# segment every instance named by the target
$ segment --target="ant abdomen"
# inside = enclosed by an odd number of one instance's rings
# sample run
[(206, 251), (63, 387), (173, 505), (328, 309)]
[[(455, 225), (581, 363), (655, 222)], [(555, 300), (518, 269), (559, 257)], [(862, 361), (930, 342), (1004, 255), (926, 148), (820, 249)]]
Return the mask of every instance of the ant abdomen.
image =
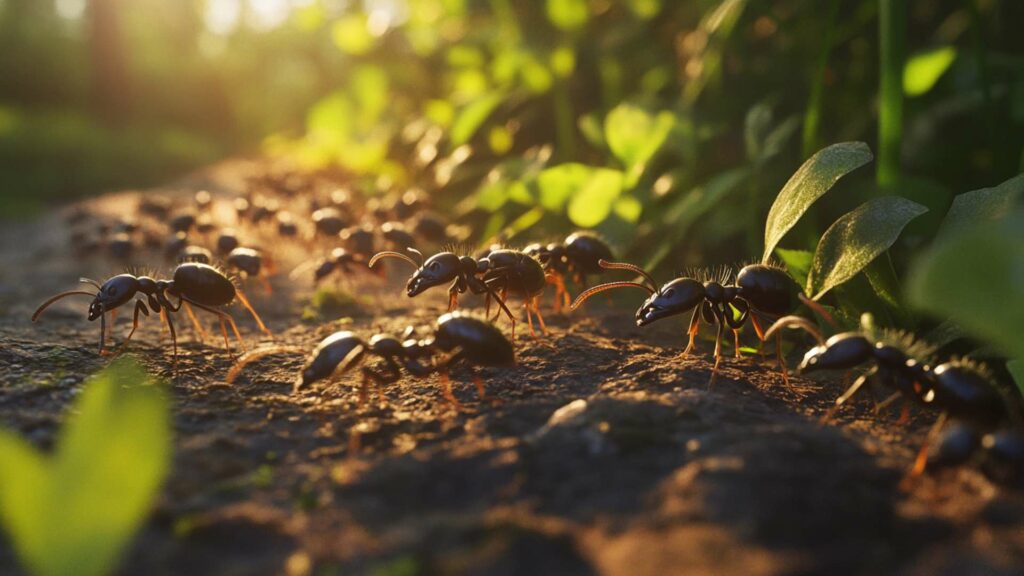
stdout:
[(187, 263), (179, 265), (175, 270), (173, 277), (174, 292), (181, 294), (194, 301), (207, 306), (221, 306), (229, 304), (233, 301), (236, 295), (236, 289), (230, 280), (218, 270), (212, 266), (200, 263)]
[(737, 276), (735, 283), (739, 290), (739, 295), (752, 304), (754, 308), (769, 315), (780, 316), (791, 313), (796, 307), (800, 289), (792, 279), (784, 270), (763, 264), (753, 264), (743, 267)]

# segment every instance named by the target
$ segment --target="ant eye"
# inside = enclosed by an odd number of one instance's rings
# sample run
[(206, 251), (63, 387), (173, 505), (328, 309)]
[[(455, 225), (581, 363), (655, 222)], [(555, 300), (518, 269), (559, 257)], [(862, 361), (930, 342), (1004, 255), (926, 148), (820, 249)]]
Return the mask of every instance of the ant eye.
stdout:
[(429, 269), (434, 270), (434, 271), (438, 270), (440, 266), (438, 262), (434, 262), (430, 264)]
[(117, 293), (117, 289), (116, 287), (112, 287), (109, 289), (109, 293), (111, 296), (115, 296)]
[(670, 298), (674, 296), (674, 289), (668, 289), (664, 294), (665, 297)]

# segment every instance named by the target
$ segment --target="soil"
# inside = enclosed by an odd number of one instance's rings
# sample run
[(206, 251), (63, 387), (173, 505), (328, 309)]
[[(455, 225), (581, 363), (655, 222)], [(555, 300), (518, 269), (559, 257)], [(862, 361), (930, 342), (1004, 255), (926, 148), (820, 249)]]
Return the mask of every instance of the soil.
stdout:
[[(119, 570), (122, 574), (622, 574), (1024, 574), (1024, 497), (993, 485), (974, 469), (927, 474), (907, 489), (900, 484), (934, 415), (915, 412), (907, 425), (890, 413), (877, 418), (863, 401), (845, 409), (826, 425), (818, 421), (843, 389), (841, 374), (813, 380), (796, 377), (785, 387), (773, 362), (755, 356), (724, 358), (717, 381), (709, 387), (711, 342), (702, 341), (697, 354), (681, 358), (683, 319), (638, 329), (629, 310), (598, 300), (583, 313), (546, 315), (552, 335), (535, 341), (519, 324), (516, 369), (483, 371), (489, 393), (501, 403), (480, 402), (467, 373), (455, 371), (456, 393), (466, 411), (457, 415), (442, 401), (436, 380), (405, 380), (386, 389), (387, 405), (358, 409), (355, 375), (293, 394), (290, 386), (303, 362), (301, 354), (278, 354), (258, 361), (230, 386), (223, 379), (234, 358), (221, 347), (201, 344), (182, 328), (178, 371), (171, 379), (169, 344), (152, 318), (137, 333), (128, 353), (170, 380), (177, 443), (173, 468), (149, 520)], [(33, 325), (28, 317), (43, 297), (73, 287), (78, 276), (107, 277), (121, 266), (105, 258), (80, 258), (70, 255), (60, 213), (33, 222), (6, 224), (0, 234), (0, 424), (47, 448), (85, 377), (109, 361), (96, 353), (98, 326), (85, 321), (85, 302), (67, 300)], [(360, 301), (323, 322), (298, 321), (310, 295), (307, 283), (277, 279), (273, 298), (249, 291), (279, 343), (309, 349), (335, 329), (400, 332), (406, 325), (430, 326), (445, 306), (444, 290), (406, 299), (398, 272), (386, 281), (358, 280)], [(231, 168), (221, 168), (152, 193), (185, 195), (198, 188), (231, 189)], [(137, 201), (137, 192), (95, 199), (91, 208), (116, 212)], [(19, 573), (11, 548), (0, 542), (0, 573)], [(234, 310), (250, 347), (260, 338), (242, 309)], [(358, 430), (361, 447), (353, 451), (351, 431)]]

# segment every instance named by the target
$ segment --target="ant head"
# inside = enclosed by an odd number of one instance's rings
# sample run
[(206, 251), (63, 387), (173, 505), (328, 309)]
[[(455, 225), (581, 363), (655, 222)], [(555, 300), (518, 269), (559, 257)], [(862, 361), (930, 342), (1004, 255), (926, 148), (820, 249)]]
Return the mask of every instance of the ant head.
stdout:
[(130, 274), (123, 274), (113, 277), (106, 281), (100, 288), (89, 308), (88, 319), (92, 321), (100, 317), (103, 313), (114, 309), (130, 301), (139, 289), (139, 283), (138, 278)]
[(807, 373), (819, 370), (840, 369), (847, 369), (852, 368), (866, 361), (874, 356), (875, 348), (864, 336), (857, 332), (847, 332), (834, 335), (827, 340), (824, 345), (815, 346), (808, 351), (797, 369), (797, 373)]
[(642, 327), (660, 319), (680, 314), (694, 308), (707, 296), (704, 285), (692, 278), (678, 278), (666, 284), (660, 289), (652, 294), (637, 311), (636, 316), (637, 326)]
[(427, 259), (413, 275), (407, 283), (407, 293), (409, 297), (414, 297), (429, 288), (450, 282), (456, 278), (462, 269), (462, 263), (460, 257), (451, 252), (442, 252)]

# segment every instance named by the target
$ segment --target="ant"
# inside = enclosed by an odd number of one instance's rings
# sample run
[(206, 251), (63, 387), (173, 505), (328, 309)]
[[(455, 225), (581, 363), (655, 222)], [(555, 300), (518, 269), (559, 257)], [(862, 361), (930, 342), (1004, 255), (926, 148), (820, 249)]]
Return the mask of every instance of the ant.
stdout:
[[(494, 325), (479, 317), (459, 312), (449, 312), (439, 317), (432, 334), (426, 339), (415, 340), (413, 327), (409, 326), (400, 338), (385, 334), (376, 334), (367, 341), (348, 331), (336, 332), (321, 341), (308, 357), (305, 365), (293, 386), (293, 391), (297, 391), (318, 381), (331, 378), (349, 371), (364, 363), (368, 355), (380, 358), (384, 364), (383, 369), (361, 366), (362, 380), (359, 390), (359, 406), (365, 406), (371, 385), (376, 386), (379, 399), (384, 400), (381, 386), (399, 381), (402, 367), (414, 377), (424, 378), (433, 373), (439, 373), (444, 398), (457, 412), (463, 409), (453, 393), (449, 373), (452, 367), (460, 363), (468, 364), (480, 399), (488, 399), (483, 382), (471, 366), (513, 367), (516, 363), (512, 344)], [(265, 356), (285, 352), (303, 352), (299, 347), (275, 346), (252, 351), (242, 356), (226, 375), (226, 383), (232, 383), (247, 365)], [(434, 356), (443, 353), (448, 355), (436, 362)]]
[(230, 268), (239, 272), (243, 279), (250, 277), (257, 277), (269, 297), (272, 293), (272, 289), (269, 279), (274, 267), (272, 261), (259, 250), (245, 247), (235, 247), (228, 255), (226, 259), (226, 265)]
[[(116, 313), (118, 308), (132, 301), (137, 294), (145, 295), (146, 299), (135, 300), (132, 329), (122, 344), (122, 349), (132, 337), (138, 326), (140, 313), (148, 317), (150, 309), (160, 314), (166, 323), (172, 339), (174, 366), (177, 366), (176, 332), (170, 313), (179, 311), (183, 305), (190, 305), (218, 316), (226, 348), (229, 342), (224, 320), (229, 323), (238, 342), (243, 342), (233, 318), (225, 312), (216, 308), (232, 303), (237, 298), (253, 316), (261, 330), (267, 335), (271, 334), (245, 296), (221, 271), (207, 264), (190, 262), (178, 265), (175, 269), (171, 280), (159, 280), (146, 276), (137, 276), (126, 273), (112, 277), (101, 285), (97, 281), (81, 278), (80, 282), (92, 285), (98, 290), (94, 293), (82, 290), (65, 291), (50, 298), (38, 307), (32, 316), (32, 322), (37, 321), (42, 312), (55, 302), (67, 296), (84, 295), (94, 297), (88, 309), (88, 320), (93, 321), (98, 318), (101, 322), (99, 353), (105, 355), (106, 331), (106, 312)], [(174, 296), (178, 299), (176, 304), (172, 303)]]
[(960, 466), (976, 461), (985, 475), (997, 483), (1014, 486), (1024, 486), (1024, 431), (1006, 427), (987, 434), (970, 424), (958, 423), (945, 430), (933, 449), (928, 454), (926, 469), (935, 470)]
[[(894, 389), (896, 394), (876, 406), (876, 412), (893, 400), (900, 397), (941, 412), (918, 454), (909, 477), (914, 477), (924, 471), (929, 447), (949, 417), (981, 430), (995, 430), (1015, 419), (1008, 402), (983, 366), (965, 359), (954, 359), (934, 366), (926, 359), (933, 349), (903, 333), (884, 331), (877, 335), (873, 329), (835, 334), (825, 341), (809, 321), (801, 317), (790, 316), (779, 319), (768, 331), (768, 335), (787, 327), (802, 328), (816, 338), (818, 345), (806, 352), (796, 372), (804, 374), (820, 370), (851, 369), (868, 361), (874, 364), (868, 371), (860, 375), (837, 400), (822, 420), (826, 421), (868, 382), (876, 382)], [(908, 419), (909, 413), (905, 402), (901, 422)]]
[(571, 298), (565, 284), (565, 278), (569, 277), (582, 288), (586, 288), (586, 276), (600, 274), (605, 270), (599, 264), (600, 260), (611, 261), (613, 257), (611, 248), (599, 237), (589, 232), (579, 231), (571, 234), (562, 241), (548, 244), (535, 243), (524, 248), (523, 252), (538, 259), (547, 273), (549, 282), (555, 286), (555, 309), (558, 313), (563, 307), (569, 307)]
[(399, 258), (418, 268), (407, 282), (406, 290), (408, 297), (415, 297), (429, 288), (450, 282), (448, 311), (454, 310), (458, 304), (458, 295), (469, 291), (475, 294), (487, 294), (487, 314), (489, 315), (491, 298), (496, 301), (500, 309), (499, 313), (504, 312), (512, 324), (512, 336), (514, 340), (516, 320), (505, 303), (510, 292), (524, 299), (531, 336), (536, 337), (531, 313), (536, 315), (542, 330), (546, 335), (547, 329), (539, 308), (539, 298), (547, 282), (543, 268), (537, 260), (520, 251), (503, 249), (493, 250), (483, 257), (459, 256), (452, 252), (441, 252), (425, 260), (421, 252), (409, 247), (407, 251), (417, 256), (419, 261), (399, 252), (391, 251), (378, 252), (368, 263), (371, 268), (382, 258)]
[[(642, 327), (661, 319), (678, 315), (693, 310), (688, 329), (689, 342), (682, 355), (687, 355), (694, 349), (701, 319), (711, 325), (717, 325), (715, 349), (715, 362), (711, 377), (713, 383), (721, 360), (721, 341), (726, 327), (734, 332), (736, 357), (740, 357), (739, 330), (749, 319), (762, 345), (767, 339), (759, 320), (782, 316), (796, 309), (798, 299), (817, 309), (821, 308), (807, 298), (784, 270), (765, 264), (750, 264), (740, 270), (733, 284), (728, 284), (727, 274), (703, 281), (690, 277), (676, 278), (659, 288), (651, 276), (643, 269), (633, 264), (610, 262), (601, 258), (597, 263), (601, 268), (631, 271), (641, 276), (645, 282), (610, 282), (590, 288), (581, 293), (571, 305), (573, 311), (595, 294), (620, 287), (636, 287), (647, 291), (650, 295), (636, 312), (636, 325)], [(776, 339), (776, 355), (784, 381), (788, 386), (788, 373), (782, 358), (781, 335)]]
[(299, 265), (289, 274), (289, 278), (294, 280), (310, 269), (314, 269), (314, 285), (318, 284), (325, 278), (336, 272), (349, 276), (357, 269), (364, 269), (372, 272), (367, 265), (366, 259), (345, 249), (340, 247), (332, 250), (329, 256), (318, 260), (308, 261)]

